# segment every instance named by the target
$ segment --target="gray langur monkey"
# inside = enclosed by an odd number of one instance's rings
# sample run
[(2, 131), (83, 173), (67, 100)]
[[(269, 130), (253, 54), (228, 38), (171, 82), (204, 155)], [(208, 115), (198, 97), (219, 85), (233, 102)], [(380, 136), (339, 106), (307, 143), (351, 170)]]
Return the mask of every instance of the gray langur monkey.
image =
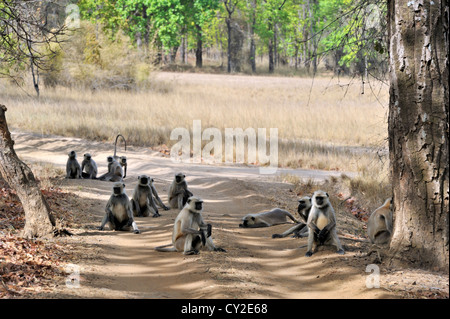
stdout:
[(150, 184), (152, 180), (146, 175), (141, 175), (137, 177), (139, 181), (134, 190), (131, 201), (133, 216), (142, 217), (147, 217), (151, 214), (153, 214), (152, 218), (161, 216), (158, 211), (155, 201), (153, 197), (153, 192), (152, 188)]
[(289, 218), (297, 224), (299, 221), (294, 218), (288, 211), (278, 208), (271, 209), (272, 210), (254, 214), (247, 214), (242, 218), (242, 222), (238, 227), (246, 228), (250, 228), (269, 227), (275, 225), (287, 223), (286, 217)]
[(177, 173), (172, 183), (169, 188), (168, 197), (169, 204), (171, 208), (175, 208), (182, 209), (186, 203), (189, 197), (193, 196), (193, 192), (189, 191), (187, 183), (185, 179), (186, 176), (182, 173)]
[(211, 236), (212, 226), (205, 223), (202, 216), (203, 202), (200, 198), (194, 197), (190, 197), (184, 207), (179, 213), (175, 220), (174, 225), (172, 239), (172, 244), (155, 247), (155, 250), (162, 252), (182, 252), (186, 255), (198, 254), (200, 249), (204, 247), (211, 251), (215, 251), (226, 252), (223, 248), (217, 247), (214, 244)]
[(75, 158), (77, 157), (76, 152), (72, 150), (68, 155), (68, 159), (66, 165), (66, 178), (69, 179), (80, 179), (82, 178), (82, 174), (81, 167), (77, 159)]
[(91, 154), (87, 153), (86, 153), (82, 162), (81, 167), (82, 176), (83, 178), (96, 179), (98, 170), (96, 162), (93, 160)]
[(300, 223), (290, 228), (286, 231), (281, 234), (273, 234), (271, 238), (284, 238), (291, 234), (295, 234), (292, 236), (296, 238), (307, 237), (308, 235), (308, 228), (306, 225), (309, 215), (311, 208), (311, 197), (305, 196), (298, 200), (298, 208), (297, 210), (299, 214), (303, 221)]
[(316, 244), (315, 250), (316, 252), (318, 246), (329, 244), (336, 246), (338, 254), (345, 254), (337, 234), (335, 212), (330, 202), (328, 193), (319, 190), (313, 193), (312, 200), (311, 199), (312, 204), (307, 223), (309, 230), (307, 250), (305, 256), (308, 257), (312, 256), (313, 252), (313, 245)]
[(378, 208), (373, 212), (369, 218), (367, 225), (367, 231), (369, 239), (372, 244), (387, 244), (390, 240), (393, 229), (392, 199), (388, 198), (383, 205)]
[(113, 192), (106, 205), (105, 211), (105, 215), (101, 223), (101, 226), (97, 228), (102, 231), (107, 223), (111, 230), (119, 230), (128, 231), (131, 227), (136, 235), (140, 232), (134, 220), (130, 201), (128, 197), (125, 192), (125, 185), (121, 182), (116, 182), (113, 186)]
[(108, 167), (108, 172), (102, 175), (97, 179), (101, 180), (106, 181), (118, 182), (123, 180), (123, 171), (122, 166), (112, 157), (114, 156), (109, 156), (107, 157)]

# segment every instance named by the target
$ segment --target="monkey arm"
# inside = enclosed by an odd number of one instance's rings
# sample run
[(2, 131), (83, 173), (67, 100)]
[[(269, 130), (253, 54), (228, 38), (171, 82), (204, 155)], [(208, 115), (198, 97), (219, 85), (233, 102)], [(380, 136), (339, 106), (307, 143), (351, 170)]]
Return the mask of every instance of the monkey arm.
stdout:
[(313, 221), (309, 221), (311, 222), (308, 222), (307, 226), (311, 229), (312, 229), (314, 233), (319, 234), (321, 230), (319, 229)]
[(66, 165), (66, 178), (70, 178), (70, 170), (71, 172), (70, 166), (70, 162), (68, 161)]
[(154, 213), (153, 217), (157, 217), (160, 216), (159, 212), (152, 194), (151, 187), (148, 193), (147, 192), (147, 197), (149, 205), (153, 208), (154, 212)]
[(169, 208), (165, 205), (164, 204), (160, 198), (157, 192), (155, 187), (154, 186), (152, 182), (151, 186), (152, 192), (156, 201), (156, 202), (159, 206), (165, 210), (169, 210)]
[(101, 225), (101, 226), (97, 228), (100, 230), (104, 230), (104, 227), (107, 223), (111, 221), (112, 212), (110, 208), (111, 206), (111, 199), (110, 199), (107, 204), (105, 210), (105, 214), (102, 220)]

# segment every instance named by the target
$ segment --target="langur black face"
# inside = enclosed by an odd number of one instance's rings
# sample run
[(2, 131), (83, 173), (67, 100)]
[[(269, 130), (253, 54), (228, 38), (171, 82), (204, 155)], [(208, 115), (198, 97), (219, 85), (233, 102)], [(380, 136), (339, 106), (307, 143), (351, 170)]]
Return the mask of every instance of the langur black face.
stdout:
[(127, 163), (127, 159), (124, 157), (122, 157), (121, 160), (121, 164), (124, 165)]
[(324, 197), (322, 196), (317, 196), (315, 197), (316, 203), (319, 207), (320, 206), (323, 205), (324, 201)]
[(196, 201), (195, 204), (195, 209), (199, 211), (202, 210), (203, 201)]
[(117, 184), (113, 186), (113, 194), (116, 196), (121, 195), (123, 192), (123, 190), (125, 186), (125, 184)]
[(306, 209), (306, 204), (305, 200), (299, 200), (298, 210), (299, 214), (305, 207)]
[(141, 176), (140, 179), (140, 184), (145, 185), (147, 185), (149, 180), (147, 176)]
[(176, 182), (177, 183), (178, 183), (182, 182), (185, 176), (186, 175), (183, 175), (179, 174), (175, 176)]
[(85, 154), (86, 161), (87, 159), (88, 161), (91, 160), (91, 155), (89, 154)]
[(71, 151), (68, 155), (70, 159), (75, 159), (76, 157), (76, 152), (75, 151)]
[(113, 161), (113, 157), (112, 156), (108, 156), (107, 158), (107, 162), (110, 163)]

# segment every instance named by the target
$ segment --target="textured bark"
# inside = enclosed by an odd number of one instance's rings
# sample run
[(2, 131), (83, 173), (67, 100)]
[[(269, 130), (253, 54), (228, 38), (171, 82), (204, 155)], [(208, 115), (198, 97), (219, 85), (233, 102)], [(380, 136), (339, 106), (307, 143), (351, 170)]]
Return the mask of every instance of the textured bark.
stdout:
[(5, 115), (6, 109), (5, 105), (0, 105), (0, 172), (5, 181), (16, 191), (25, 213), (25, 227), (21, 236), (29, 239), (37, 237), (45, 238), (46, 237), (52, 237), (55, 233), (55, 222), (48, 205), (30, 168), (18, 158), (14, 150), (14, 142), (11, 137), (7, 124)]
[(449, 262), (449, 161), (448, 155), (449, 113), (449, 94), (448, 79), (449, 73), (448, 48), (448, 2), (444, 0), (425, 1), (391, 0), (388, 4), (388, 19), (390, 67), (389, 138), (391, 176), (393, 188), (395, 225), (389, 251), (392, 256), (419, 266), (448, 272)]

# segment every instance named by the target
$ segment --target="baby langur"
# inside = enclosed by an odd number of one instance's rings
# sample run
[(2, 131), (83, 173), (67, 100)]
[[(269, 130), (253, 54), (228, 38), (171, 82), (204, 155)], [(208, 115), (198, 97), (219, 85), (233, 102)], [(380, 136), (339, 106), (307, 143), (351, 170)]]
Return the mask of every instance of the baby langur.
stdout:
[(189, 197), (193, 196), (192, 192), (188, 190), (188, 186), (183, 173), (177, 173), (174, 180), (170, 186), (168, 196), (169, 204), (171, 208), (175, 208), (182, 209), (186, 203)]
[(274, 225), (283, 224), (288, 222), (286, 218), (290, 219), (296, 223), (300, 223), (287, 211), (279, 208), (275, 208), (271, 210), (255, 214), (247, 214), (242, 218), (242, 222), (238, 227), (246, 228), (250, 228), (269, 227)]
[(184, 207), (177, 216), (175, 220), (172, 239), (172, 244), (156, 247), (155, 250), (162, 252), (182, 252), (186, 255), (197, 254), (202, 247), (205, 247), (211, 251), (216, 251), (225, 252), (224, 248), (216, 247), (214, 244), (211, 235), (212, 226), (205, 223), (202, 217), (203, 202), (200, 198), (194, 197), (190, 197)]
[(113, 186), (113, 192), (110, 198), (107, 203), (105, 210), (106, 213), (98, 230), (103, 230), (105, 225), (108, 224), (109, 228), (113, 230), (122, 230), (126, 231), (130, 230), (130, 226), (132, 228), (135, 234), (141, 233), (140, 232), (134, 220), (130, 201), (128, 197), (125, 192), (125, 185), (121, 182), (116, 182)]
[(379, 244), (381, 245), (389, 243), (393, 229), (392, 199), (388, 198), (381, 207), (377, 208), (371, 215), (368, 220), (367, 229), (369, 239), (372, 244)]
[(99, 177), (99, 180), (109, 181), (116, 182), (122, 181), (123, 177), (123, 172), (122, 167), (112, 156), (108, 156), (107, 158), (108, 166), (108, 172), (104, 174)]
[(308, 247), (305, 256), (308, 257), (312, 256), (313, 252), (313, 245), (316, 244), (316, 250), (318, 246), (329, 244), (336, 246), (338, 254), (345, 254), (337, 234), (335, 212), (330, 202), (328, 193), (319, 190), (313, 193), (312, 200), (311, 199), (312, 204), (307, 223), (309, 229), (308, 242)]
[(311, 208), (311, 198), (308, 196), (304, 196), (298, 200), (299, 205), (298, 206), (298, 212), (303, 221), (300, 223), (290, 228), (286, 231), (281, 234), (273, 234), (271, 238), (284, 238), (290, 234), (294, 234), (293, 237), (298, 238), (304, 237), (308, 236), (308, 228), (306, 225)]
[(96, 162), (92, 159), (91, 154), (87, 153), (86, 153), (82, 162), (81, 167), (82, 177), (85, 178), (92, 179), (96, 179), (98, 170)]
[(126, 178), (127, 170), (127, 160), (126, 156), (122, 156), (118, 158), (119, 164), (122, 166), (123, 170), (123, 178)]
[(79, 163), (76, 158), (76, 152), (72, 150), (68, 155), (68, 159), (66, 165), (66, 178), (69, 179), (81, 179), (82, 177), (82, 173), (81, 167)]
[(133, 216), (142, 217), (147, 217), (151, 214), (153, 214), (153, 217), (157, 217), (161, 216), (158, 211), (153, 195), (152, 187), (150, 185), (151, 179), (146, 175), (141, 175), (137, 177), (139, 181), (134, 190), (131, 201)]

